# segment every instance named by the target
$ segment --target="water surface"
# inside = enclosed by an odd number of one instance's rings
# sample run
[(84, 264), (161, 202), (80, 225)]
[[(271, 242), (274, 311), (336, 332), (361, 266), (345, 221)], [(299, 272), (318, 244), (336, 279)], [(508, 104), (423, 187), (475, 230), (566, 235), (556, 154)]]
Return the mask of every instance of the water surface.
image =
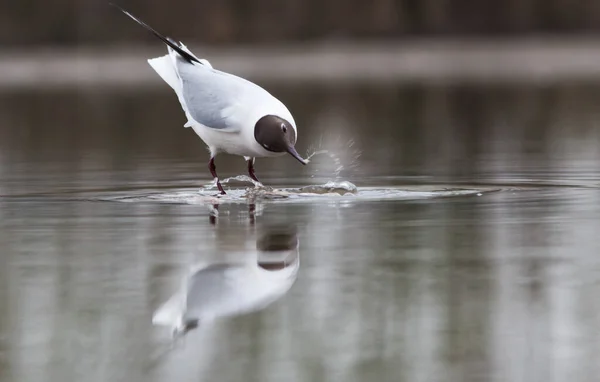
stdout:
[[(196, 381), (201, 380), (246, 381), (439, 381), (595, 381), (600, 372), (597, 355), (600, 350), (600, 245), (597, 239), (600, 224), (598, 87), (476, 87), (397, 87), (389, 87), (274, 88), (298, 116), (299, 144), (303, 150), (326, 148), (336, 153), (343, 170), (325, 155), (302, 167), (290, 158), (257, 161), (257, 174), (265, 184), (283, 190), (345, 179), (359, 186), (359, 195), (317, 197), (300, 203), (265, 200), (219, 204), (217, 218), (209, 205), (147, 199), (147, 195), (193, 195), (210, 182), (205, 148), (187, 128), (175, 99), (167, 90), (115, 92), (95, 88), (70, 91), (0, 93), (0, 381)], [(181, 276), (191, 264), (245, 260), (264, 224), (296, 225), (300, 243), (300, 268), (296, 282), (285, 296), (262, 311), (202, 326), (189, 333), (182, 345), (169, 352), (170, 331), (150, 324), (153, 311), (179, 287)], [(216, 160), (222, 178), (244, 173), (243, 160), (224, 156)], [(421, 192), (420, 197), (360, 198), (372, 191), (397, 193)], [(431, 191), (475, 190), (441, 197)], [(236, 196), (251, 185), (231, 182)], [(116, 197), (135, 198), (126, 203), (109, 199)]]

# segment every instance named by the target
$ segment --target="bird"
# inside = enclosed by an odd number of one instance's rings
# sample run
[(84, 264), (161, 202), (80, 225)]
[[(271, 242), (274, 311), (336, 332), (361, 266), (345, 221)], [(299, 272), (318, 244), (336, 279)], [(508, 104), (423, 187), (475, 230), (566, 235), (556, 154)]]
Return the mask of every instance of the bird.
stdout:
[(288, 153), (304, 165), (308, 163), (307, 159), (302, 158), (295, 149), (298, 134), (296, 124), (290, 111), (282, 102), (263, 88), (253, 82), (229, 73), (215, 69), (207, 59), (200, 59), (183, 44), (161, 34), (140, 19), (118, 5), (110, 3), (147, 30), (167, 45), (168, 54), (160, 57), (148, 59), (148, 63), (156, 72), (175, 92), (187, 119), (184, 127), (191, 127), (207, 146), (210, 153), (209, 170), (221, 195), (226, 194), (216, 172), (215, 159), (218, 153), (224, 153), (241, 156), (247, 161), (247, 168), (250, 178), (256, 182), (260, 183), (254, 172), (255, 157), (276, 157)]
[(184, 276), (180, 289), (154, 312), (152, 319), (153, 325), (170, 327), (172, 336), (175, 340), (200, 326), (220, 318), (241, 315), (264, 309), (287, 293), (296, 280), (300, 263), (299, 254), (299, 241), (295, 230), (288, 227), (274, 227), (267, 230), (257, 241), (256, 250), (242, 252), (244, 256), (252, 256), (253, 262), (220, 263), (190, 267), (189, 272)]

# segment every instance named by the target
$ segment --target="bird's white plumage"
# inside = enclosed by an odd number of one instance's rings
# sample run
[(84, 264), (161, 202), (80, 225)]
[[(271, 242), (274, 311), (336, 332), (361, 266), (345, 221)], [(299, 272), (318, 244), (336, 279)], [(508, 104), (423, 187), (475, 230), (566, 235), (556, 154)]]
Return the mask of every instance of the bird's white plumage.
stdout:
[[(150, 65), (169, 86), (174, 90), (187, 117), (186, 126), (191, 127), (209, 147), (213, 155), (222, 152), (249, 157), (282, 155), (284, 153), (275, 153), (264, 149), (254, 138), (254, 128), (257, 121), (267, 115), (275, 115), (288, 121), (296, 131), (295, 122), (291, 114), (284, 104), (261, 87), (240, 77), (214, 69), (207, 60), (200, 60), (202, 64), (188, 62), (170, 47), (168, 55), (148, 60)], [(192, 53), (181, 43), (182, 50)]]
[(251, 264), (216, 264), (205, 266), (195, 267), (184, 279), (181, 289), (155, 311), (152, 319), (153, 325), (167, 326), (172, 328), (175, 332), (181, 332), (187, 320), (197, 320), (201, 323), (210, 322), (216, 318), (247, 313), (263, 309), (284, 295), (291, 287), (296, 279), (299, 266), (298, 247), (291, 251), (282, 251), (282, 256), (287, 257), (291, 253), (293, 258), (287, 266), (279, 270), (264, 270), (257, 263)]

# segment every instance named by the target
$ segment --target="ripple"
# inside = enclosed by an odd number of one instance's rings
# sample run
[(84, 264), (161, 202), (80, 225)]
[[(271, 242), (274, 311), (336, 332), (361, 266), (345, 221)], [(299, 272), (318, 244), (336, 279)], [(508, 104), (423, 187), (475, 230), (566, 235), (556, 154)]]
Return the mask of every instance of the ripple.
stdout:
[(220, 195), (213, 190), (180, 190), (139, 194), (131, 193), (101, 197), (99, 200), (117, 202), (140, 203), (161, 203), (201, 205), (235, 203), (247, 203), (261, 201), (281, 203), (348, 201), (410, 200), (427, 199), (466, 196), (480, 196), (486, 193), (501, 190), (497, 188), (476, 187), (468, 188), (429, 186), (412, 186), (384, 188), (370, 187), (358, 187), (347, 181), (340, 182), (329, 182), (319, 185), (312, 185), (296, 188), (253, 187), (242, 189), (228, 189), (226, 195)]

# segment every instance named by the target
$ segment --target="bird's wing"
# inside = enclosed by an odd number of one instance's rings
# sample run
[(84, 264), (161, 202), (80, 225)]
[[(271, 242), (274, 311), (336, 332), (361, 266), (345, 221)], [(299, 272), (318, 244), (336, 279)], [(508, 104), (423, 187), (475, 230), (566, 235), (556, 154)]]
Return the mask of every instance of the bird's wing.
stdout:
[(218, 317), (238, 314), (252, 309), (256, 302), (256, 292), (253, 287), (248, 285), (249, 275), (253, 271), (245, 266), (237, 264), (214, 264), (199, 271), (191, 277), (187, 294), (185, 319), (195, 319), (206, 320)]
[[(169, 50), (169, 55), (173, 61), (173, 65), (181, 86), (175, 83), (173, 74), (167, 66), (165, 60), (155, 61), (149, 63), (177, 93), (188, 117), (194, 121), (209, 128), (217, 129), (223, 131), (238, 131), (246, 116), (244, 107), (245, 103), (239, 101), (240, 96), (246, 93), (244, 83), (233, 76), (228, 76), (221, 72), (214, 70), (208, 61), (200, 59), (193, 54), (185, 45), (161, 34), (140, 19), (117, 5), (112, 4), (133, 20), (149, 31), (167, 45)], [(178, 94), (180, 88), (182, 94)]]
[(255, 86), (249, 85), (237, 78), (218, 71), (206, 66), (187, 62), (177, 55), (176, 60), (176, 69), (181, 82), (181, 97), (187, 112), (192, 119), (198, 123), (209, 128), (232, 132), (239, 131), (241, 124), (245, 122), (248, 111), (247, 101), (253, 97), (247, 97), (249, 92), (256, 91)]

